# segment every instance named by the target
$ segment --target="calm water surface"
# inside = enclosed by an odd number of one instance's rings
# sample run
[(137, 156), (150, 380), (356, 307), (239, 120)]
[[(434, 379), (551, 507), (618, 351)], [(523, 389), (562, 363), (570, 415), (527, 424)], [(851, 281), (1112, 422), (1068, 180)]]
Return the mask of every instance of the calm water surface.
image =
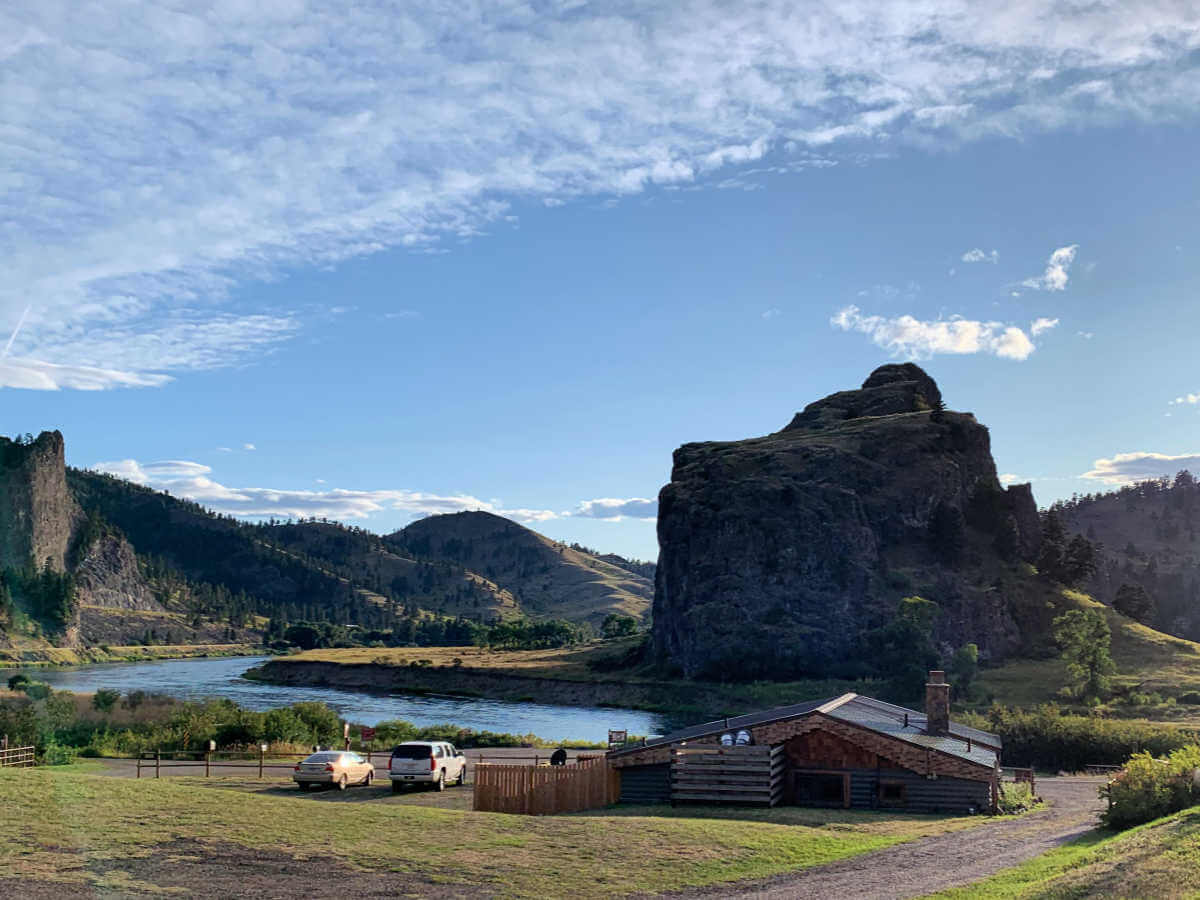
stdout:
[(4, 670), (0, 675), (5, 680), (17, 671), (23, 671), (31, 678), (49, 683), (56, 689), (88, 694), (104, 687), (126, 693), (137, 690), (168, 695), (183, 699), (225, 697), (248, 709), (261, 711), (303, 701), (325, 701), (346, 719), (368, 725), (390, 719), (403, 719), (421, 726), (448, 723), (477, 730), (537, 735), (552, 741), (571, 739), (605, 741), (608, 729), (626, 729), (632, 734), (658, 734), (663, 730), (660, 716), (640, 711), (562, 706), (439, 696), (398, 694), (376, 695), (325, 687), (269, 685), (247, 680), (240, 675), (268, 657), (235, 657), (89, 665), (60, 669)]

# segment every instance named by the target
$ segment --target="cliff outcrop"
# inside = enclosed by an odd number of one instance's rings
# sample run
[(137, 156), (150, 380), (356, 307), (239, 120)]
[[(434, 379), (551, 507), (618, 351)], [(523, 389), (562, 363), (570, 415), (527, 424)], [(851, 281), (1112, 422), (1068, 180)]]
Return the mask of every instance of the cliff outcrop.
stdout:
[(59, 431), (43, 433), (31, 441), (16, 441), (0, 438), (0, 568), (20, 569), (32, 562), (39, 569), (48, 564), (57, 572), (66, 571), (72, 539), (81, 516), (66, 483), (63, 436)]
[(841, 674), (864, 670), (861, 645), (865, 633), (890, 621), (902, 596), (918, 594), (939, 603), (936, 639), (950, 648), (972, 640), (990, 658), (1004, 657), (1022, 644), (1016, 612), (1028, 587), (1020, 561), (1034, 557), (1041, 539), (1037, 510), (1028, 484), (1004, 489), (998, 481), (988, 431), (971, 414), (945, 410), (937, 383), (915, 364), (879, 367), (857, 390), (839, 392), (809, 405), (778, 433), (741, 441), (685, 444), (675, 452), (671, 482), (660, 492), (658, 527), (660, 548), (653, 613), (653, 642), (656, 656), (692, 677), (738, 678)]

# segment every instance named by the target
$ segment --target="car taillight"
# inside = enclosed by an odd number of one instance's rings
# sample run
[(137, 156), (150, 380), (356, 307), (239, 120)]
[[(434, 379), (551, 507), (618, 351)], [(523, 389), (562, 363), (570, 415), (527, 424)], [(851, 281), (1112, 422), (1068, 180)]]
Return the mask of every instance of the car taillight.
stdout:
[(334, 772), (334, 766), (331, 764), (326, 764), (325, 768), (324, 766), (324, 771), (329, 772)]
[(298, 772), (301, 771), (301, 766), (302, 765), (298, 764), (294, 766), (294, 771)]
[(436, 760), (432, 756), (430, 759), (430, 770), (431, 772), (435, 771), (437, 767)]

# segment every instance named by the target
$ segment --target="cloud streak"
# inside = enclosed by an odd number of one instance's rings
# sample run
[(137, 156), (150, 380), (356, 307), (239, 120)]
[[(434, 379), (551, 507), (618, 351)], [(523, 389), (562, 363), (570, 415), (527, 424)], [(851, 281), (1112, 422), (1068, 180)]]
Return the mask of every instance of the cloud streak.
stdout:
[[(1037, 349), (1027, 332), (1016, 326), (992, 321), (987, 322), (957, 317), (935, 320), (920, 320), (910, 315), (889, 318), (877, 315), (866, 315), (856, 306), (850, 305), (837, 312), (830, 321), (833, 328), (867, 335), (873, 343), (898, 357), (923, 360), (941, 354), (959, 355), (984, 354), (1017, 361), (1025, 360)], [(1030, 328), (1031, 334), (1039, 334), (1057, 324), (1057, 320), (1037, 319)]]
[(1114, 485), (1121, 485), (1174, 474), (1183, 469), (1200, 472), (1200, 453), (1191, 453), (1176, 455), (1141, 451), (1115, 454), (1112, 458), (1099, 458), (1094, 461), (1093, 468), (1079, 477)]
[(986, 252), (979, 248), (974, 248), (964, 253), (961, 257), (961, 261), (965, 263), (979, 263), (984, 262), (994, 264), (998, 264), (999, 256), (998, 251), (994, 249), (989, 252)]
[[(324, 6), (293, 2), (78, 4), (45, 0), (0, 9), (0, 64), (5, 86), (0, 204), (16, 213), (0, 235), (6, 270), (0, 293), (0, 329), (12, 329), (26, 305), (34, 308), (11, 349), (25, 364), (5, 372), (8, 387), (150, 386), (177, 372), (237, 364), (296, 334), (288, 312), (261, 310), (275, 325), (232, 316), (221, 321), (238, 339), (197, 344), (204, 352), (178, 359), (157, 349), (181, 330), (218, 319), (235, 286), (388, 248), (434, 253), (443, 241), (482, 235), (517, 199), (550, 205), (589, 195), (622, 196), (653, 188), (730, 182), (726, 169), (755, 166), (783, 170), (833, 164), (885, 141), (927, 146), (1093, 125), (1189, 119), (1200, 104), (1194, 52), (1200, 45), (1200, 14), (1192, 4), (1164, 2), (1130, 13), (1122, 5), (1031, 2), (1016, 8), (937, 2), (880, 5), (859, 0), (813, 7), (798, 17), (789, 4), (653, 3), (643, 0), (602, 8), (566, 2), (534, 5), (479, 3), (465, 10), (429, 1)], [(1051, 291), (1067, 275), (1065, 266), (1040, 278)]]
[(412, 518), (474, 510), (486, 511), (527, 524), (531, 524), (576, 516), (617, 522), (625, 518), (653, 519), (657, 512), (657, 501), (643, 498), (617, 499), (609, 498), (581, 501), (575, 511), (560, 512), (548, 509), (510, 508), (466, 494), (440, 495), (422, 491), (391, 489), (373, 490), (299, 490), (253, 487), (245, 488), (231, 487), (212, 478), (213, 469), (205, 464), (188, 460), (167, 460), (143, 463), (134, 458), (96, 463), (93, 470), (192, 500), (220, 513), (252, 519), (317, 517), (339, 520), (363, 519), (384, 511), (399, 511)]

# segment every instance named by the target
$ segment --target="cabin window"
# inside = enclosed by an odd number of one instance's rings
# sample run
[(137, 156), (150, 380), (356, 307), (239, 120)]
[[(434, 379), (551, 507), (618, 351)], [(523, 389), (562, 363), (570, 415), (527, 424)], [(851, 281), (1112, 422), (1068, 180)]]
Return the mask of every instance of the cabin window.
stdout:
[(906, 788), (903, 783), (895, 782), (882, 782), (879, 786), (879, 805), (885, 807), (902, 807), (906, 805)]

